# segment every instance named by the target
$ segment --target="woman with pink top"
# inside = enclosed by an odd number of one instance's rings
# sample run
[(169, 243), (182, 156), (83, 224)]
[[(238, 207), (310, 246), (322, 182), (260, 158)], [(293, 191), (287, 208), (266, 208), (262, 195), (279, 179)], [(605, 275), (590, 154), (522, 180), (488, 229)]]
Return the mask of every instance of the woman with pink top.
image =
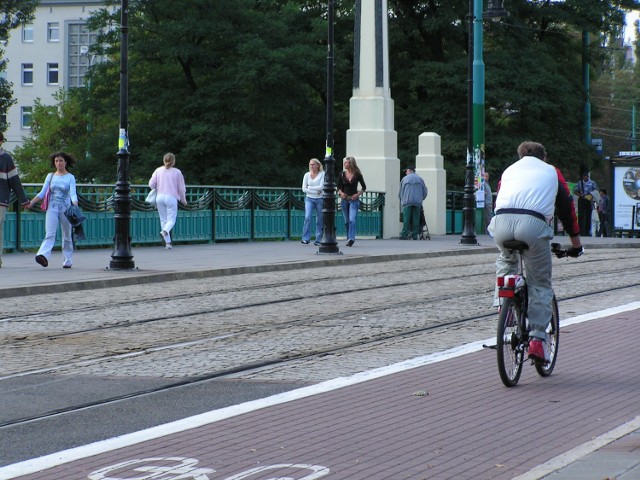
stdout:
[(178, 201), (185, 206), (187, 205), (186, 194), (186, 188), (184, 178), (180, 170), (174, 167), (175, 163), (175, 155), (172, 153), (166, 153), (163, 158), (164, 166), (156, 168), (149, 182), (149, 187), (157, 190), (156, 205), (158, 210), (161, 227), (160, 235), (165, 243), (167, 249), (172, 249), (172, 242), (170, 233), (175, 224), (178, 210)]

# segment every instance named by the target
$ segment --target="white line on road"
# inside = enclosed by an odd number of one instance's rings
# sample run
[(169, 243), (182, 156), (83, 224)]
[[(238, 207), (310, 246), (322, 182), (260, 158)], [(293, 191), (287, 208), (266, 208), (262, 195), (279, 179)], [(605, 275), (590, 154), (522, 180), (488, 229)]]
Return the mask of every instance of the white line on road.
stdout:
[[(7, 480), (110, 451), (217, 422), (236, 416), (272, 406), (331, 391), (426, 365), (437, 363), (481, 350), (486, 343), (494, 340), (494, 337), (460, 346), (441, 352), (415, 358), (387, 366), (363, 372), (347, 377), (341, 377), (317, 384), (232, 406), (219, 409), (143, 430), (13, 464), (0, 468), (0, 480)], [(595, 450), (628, 433), (629, 428), (636, 425), (636, 419), (603, 435), (601, 440), (596, 439), (565, 454), (573, 453), (573, 461)], [(561, 322), (562, 327), (630, 311), (640, 309), (640, 302), (633, 302), (628, 304), (573, 317)], [(541, 477), (531, 476), (519, 480), (530, 480)]]

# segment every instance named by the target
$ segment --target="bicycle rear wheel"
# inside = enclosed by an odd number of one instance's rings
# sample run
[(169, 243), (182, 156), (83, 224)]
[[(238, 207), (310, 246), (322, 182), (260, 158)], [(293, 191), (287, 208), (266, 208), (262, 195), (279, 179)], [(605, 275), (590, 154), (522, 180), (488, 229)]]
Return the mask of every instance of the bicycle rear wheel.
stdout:
[(547, 336), (547, 346), (549, 353), (550, 360), (548, 364), (544, 365), (536, 362), (536, 369), (539, 375), (545, 377), (551, 375), (555, 365), (557, 358), (560, 328), (559, 323), (559, 312), (556, 298), (554, 294), (552, 301), (552, 317), (546, 330)]
[(520, 304), (512, 299), (506, 299), (503, 304), (499, 315), (497, 337), (497, 352), (498, 368), (501, 379), (505, 386), (510, 387), (516, 386), (519, 380), (522, 370), (524, 354), (523, 332), (522, 323), (520, 320), (522, 314)]

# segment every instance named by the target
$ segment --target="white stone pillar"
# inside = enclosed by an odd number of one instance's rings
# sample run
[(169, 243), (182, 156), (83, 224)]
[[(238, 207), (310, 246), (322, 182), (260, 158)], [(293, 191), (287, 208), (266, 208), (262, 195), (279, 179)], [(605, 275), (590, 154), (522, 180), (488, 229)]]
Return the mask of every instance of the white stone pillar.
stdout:
[(346, 141), (347, 150), (345, 155), (354, 157), (363, 174), (368, 190), (385, 192), (383, 238), (398, 237), (401, 226), (399, 220), (400, 207), (399, 202), (400, 162), (397, 156), (397, 134), (394, 129), (394, 104), (390, 94), (389, 82), (388, 17), (387, 0), (356, 0), (356, 8), (354, 58), (353, 93), (350, 103), (350, 121)]
[(428, 195), (423, 204), (427, 226), (430, 234), (442, 235), (446, 234), (446, 172), (444, 169), (444, 160), (441, 154), (441, 138), (437, 133), (427, 132), (419, 135), (419, 143), (418, 154), (416, 157), (416, 173), (423, 178), (428, 189)]

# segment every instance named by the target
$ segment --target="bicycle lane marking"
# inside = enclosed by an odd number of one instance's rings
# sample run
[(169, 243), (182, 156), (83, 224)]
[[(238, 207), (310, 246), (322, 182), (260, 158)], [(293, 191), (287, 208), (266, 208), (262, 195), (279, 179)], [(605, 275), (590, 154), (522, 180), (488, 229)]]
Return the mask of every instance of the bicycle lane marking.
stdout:
[[(176, 421), (70, 449), (6, 466), (0, 468), (0, 480), (8, 480), (101, 454), (217, 422), (250, 412), (335, 390), (423, 366), (440, 362), (482, 350), (485, 343), (495, 341), (495, 337), (462, 345), (442, 352), (438, 352), (356, 374), (348, 377), (341, 377), (310, 386), (260, 399), (208, 412)], [(562, 327), (640, 309), (640, 301), (569, 318), (560, 322)]]

